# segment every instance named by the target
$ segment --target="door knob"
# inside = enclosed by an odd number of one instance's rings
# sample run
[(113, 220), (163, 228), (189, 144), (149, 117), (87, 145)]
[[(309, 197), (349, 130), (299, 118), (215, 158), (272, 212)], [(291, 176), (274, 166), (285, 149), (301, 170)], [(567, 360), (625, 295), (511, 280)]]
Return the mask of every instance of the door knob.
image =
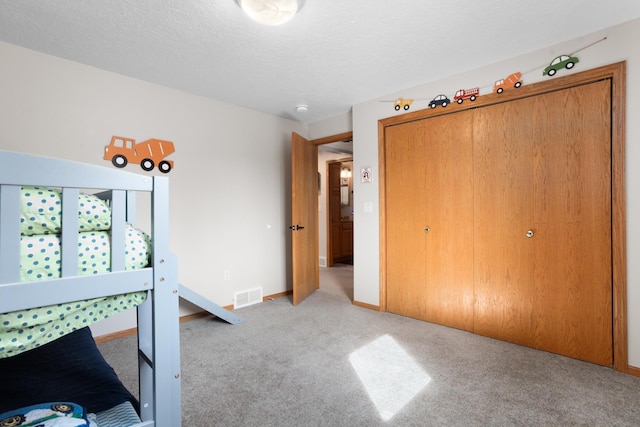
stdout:
[(534, 231), (532, 230), (528, 230), (526, 233), (526, 237), (528, 238), (532, 238), (534, 235)]
[(426, 226), (424, 229), (424, 230), (427, 234), (430, 230), (430, 227)]
[(293, 225), (289, 227), (290, 230), (295, 231), (302, 229), (304, 229), (304, 226), (302, 226), (295, 224), (297, 225)]

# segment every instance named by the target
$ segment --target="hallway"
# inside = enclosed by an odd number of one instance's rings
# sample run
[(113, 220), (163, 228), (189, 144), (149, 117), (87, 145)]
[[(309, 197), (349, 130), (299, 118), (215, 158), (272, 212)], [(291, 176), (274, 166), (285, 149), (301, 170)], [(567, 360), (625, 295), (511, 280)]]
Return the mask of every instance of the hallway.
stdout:
[(330, 293), (342, 296), (349, 299), (349, 301), (353, 301), (353, 265), (341, 264), (337, 263), (332, 267), (320, 267), (320, 290)]

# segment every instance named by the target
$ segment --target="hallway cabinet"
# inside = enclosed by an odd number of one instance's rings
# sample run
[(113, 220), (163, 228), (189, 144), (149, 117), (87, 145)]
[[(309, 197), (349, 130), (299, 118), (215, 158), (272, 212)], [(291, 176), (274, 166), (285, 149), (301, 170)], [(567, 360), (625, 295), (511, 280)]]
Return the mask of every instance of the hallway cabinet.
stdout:
[(612, 329), (611, 105), (610, 80), (598, 82), (385, 127), (385, 148), (386, 306), (388, 311), (608, 366), (613, 362)]

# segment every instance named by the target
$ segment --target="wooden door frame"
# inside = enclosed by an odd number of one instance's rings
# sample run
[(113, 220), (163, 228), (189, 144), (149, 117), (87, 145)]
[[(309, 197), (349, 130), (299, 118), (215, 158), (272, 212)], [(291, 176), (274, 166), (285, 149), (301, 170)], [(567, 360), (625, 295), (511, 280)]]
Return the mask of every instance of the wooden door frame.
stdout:
[(627, 290), (626, 215), (625, 170), (626, 61), (617, 63), (553, 79), (527, 85), (499, 94), (489, 94), (478, 97), (476, 101), (459, 104), (450, 104), (446, 108), (426, 109), (379, 120), (378, 125), (379, 186), (380, 276), (380, 311), (386, 311), (387, 286), (386, 281), (386, 244), (385, 157), (385, 128), (391, 126), (445, 114), (450, 114), (469, 109), (515, 100), (582, 85), (605, 79), (611, 79), (611, 168), (612, 204), (611, 208), (612, 232), (612, 267), (613, 369), (623, 373), (629, 373), (628, 357), (627, 314)]
[[(345, 140), (353, 139), (353, 132), (349, 131), (350, 132), (345, 132), (334, 135), (326, 136), (322, 138), (313, 139), (309, 142), (317, 146), (319, 145), (330, 144), (333, 142), (347, 141)], [(329, 267), (329, 253), (331, 250), (329, 246), (330, 244), (329, 236), (331, 232), (329, 221), (329, 216), (327, 213), (326, 217), (327, 227), (327, 234), (326, 238), (327, 242), (327, 267)], [(327, 202), (324, 206), (328, 206), (328, 202), (329, 198), (327, 192)], [(353, 152), (350, 157), (353, 161)], [(320, 244), (319, 240), (316, 245)]]

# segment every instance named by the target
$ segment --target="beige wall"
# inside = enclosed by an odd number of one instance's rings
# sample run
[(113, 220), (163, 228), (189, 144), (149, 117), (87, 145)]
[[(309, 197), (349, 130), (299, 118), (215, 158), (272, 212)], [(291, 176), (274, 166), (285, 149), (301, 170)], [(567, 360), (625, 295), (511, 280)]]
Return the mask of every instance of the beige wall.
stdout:
[[(632, 167), (640, 162), (640, 111), (640, 53), (636, 45), (640, 37), (640, 19), (623, 25), (441, 80), (412, 88), (355, 105), (352, 113), (305, 125), (172, 90), (2, 43), (0, 49), (3, 65), (0, 69), (0, 148), (64, 158), (103, 165), (102, 148), (113, 133), (139, 138), (156, 137), (174, 140), (178, 151), (172, 156), (177, 166), (171, 173), (171, 245), (180, 260), (180, 281), (221, 305), (231, 304), (234, 292), (263, 285), (265, 294), (281, 292), (290, 281), (287, 226), (289, 214), (290, 131), (294, 131), (312, 139), (354, 130), (354, 194), (356, 227), (354, 237), (354, 296), (358, 302), (379, 305), (379, 246), (377, 121), (398, 114), (383, 99), (408, 98), (427, 99), (441, 93), (453, 94), (457, 89), (478, 86), (486, 93), (494, 81), (516, 71), (522, 71), (525, 84), (543, 80), (541, 70), (555, 56), (576, 51), (602, 38), (607, 39), (578, 53), (580, 60), (573, 73), (623, 60), (627, 61), (627, 96), (626, 165), (629, 364), (640, 368), (640, 262), (640, 216), (640, 169)], [(361, 183), (358, 175), (362, 167), (373, 167), (373, 183)], [(231, 271), (231, 281), (223, 281), (223, 270)], [(198, 199), (201, 207), (196, 212), (192, 208), (194, 199)], [(412, 111), (426, 106), (417, 101), (412, 106)]]
[[(524, 85), (549, 78), (542, 76), (542, 69), (556, 56), (577, 51), (606, 36), (605, 40), (577, 53), (580, 62), (571, 72), (577, 72), (625, 60), (627, 64), (626, 190), (627, 202), (627, 243), (629, 362), (631, 366), (640, 367), (640, 262), (640, 218), (640, 169), (634, 166), (640, 163), (640, 123), (637, 119), (640, 115), (640, 51), (637, 46), (640, 35), (640, 19), (626, 24), (488, 66), (393, 94), (388, 95), (353, 106), (354, 162), (356, 174), (363, 166), (371, 166), (373, 171), (373, 184), (363, 184), (355, 180), (356, 219), (354, 257), (354, 294), (356, 301), (379, 306), (379, 253), (378, 142), (378, 119), (398, 115), (388, 103), (379, 101), (383, 99), (410, 98), (418, 100), (430, 99), (441, 93), (453, 95), (460, 88), (481, 87), (481, 94), (490, 93), (494, 81), (516, 71), (522, 72)], [(410, 111), (427, 107), (427, 101), (414, 101)], [(372, 203), (373, 209), (371, 213), (364, 212), (365, 203)], [(557, 76), (566, 75), (567, 71), (560, 71)]]
[[(175, 168), (170, 173), (170, 248), (179, 258), (179, 279), (181, 283), (222, 306), (233, 304), (234, 292), (262, 286), (265, 295), (283, 292), (290, 286), (289, 224), (290, 212), (290, 137), (292, 130), (306, 137), (307, 125), (166, 88), (0, 42), (0, 124), (0, 148), (106, 166), (111, 164), (102, 160), (103, 148), (114, 134), (142, 140), (153, 137), (175, 141), (176, 151), (170, 158), (175, 161)], [(134, 313), (127, 313), (113, 320), (98, 323), (93, 329), (96, 335), (134, 326)], [(129, 165), (126, 170), (143, 173), (137, 165)], [(230, 271), (230, 280), (224, 280), (224, 270)], [(190, 306), (183, 303), (182, 312), (189, 311)]]

